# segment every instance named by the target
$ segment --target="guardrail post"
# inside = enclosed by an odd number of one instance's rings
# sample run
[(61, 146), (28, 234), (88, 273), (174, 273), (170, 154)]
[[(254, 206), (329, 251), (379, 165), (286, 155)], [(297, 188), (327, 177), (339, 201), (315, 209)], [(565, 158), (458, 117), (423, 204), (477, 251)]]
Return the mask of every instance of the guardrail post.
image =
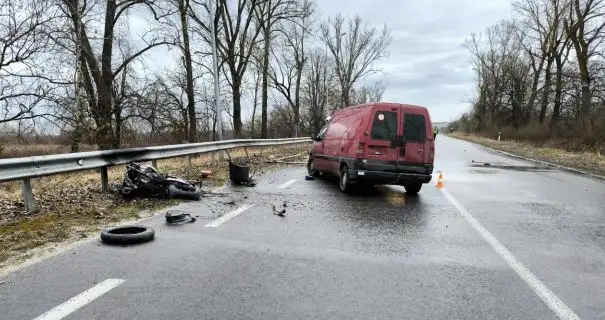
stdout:
[(192, 155), (188, 155), (187, 158), (188, 170), (191, 170), (192, 168)]
[(103, 193), (107, 193), (109, 190), (108, 176), (108, 172), (107, 167), (102, 167), (101, 169), (100, 167), (101, 179), (101, 189)]
[(35, 201), (31, 184), (31, 180), (28, 178), (21, 180), (22, 187), (22, 191), (24, 202), (25, 207), (27, 211), (27, 212), (31, 212), (35, 210)]
[(157, 164), (157, 160), (152, 160), (152, 166), (155, 168), (159, 167), (158, 166)]

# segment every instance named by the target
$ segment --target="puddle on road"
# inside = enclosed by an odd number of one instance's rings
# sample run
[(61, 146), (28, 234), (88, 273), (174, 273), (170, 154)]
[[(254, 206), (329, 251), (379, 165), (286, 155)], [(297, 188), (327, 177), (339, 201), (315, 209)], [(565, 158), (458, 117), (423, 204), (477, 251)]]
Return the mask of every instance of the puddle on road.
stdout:
[(474, 173), (494, 173), (498, 171), (497, 169), (516, 171), (526, 171), (539, 172), (552, 171), (556, 169), (549, 166), (540, 165), (542, 166), (532, 166), (512, 165), (507, 163), (501, 162), (491, 162), (477, 161), (473, 161), (467, 165), (473, 168), (481, 168)]

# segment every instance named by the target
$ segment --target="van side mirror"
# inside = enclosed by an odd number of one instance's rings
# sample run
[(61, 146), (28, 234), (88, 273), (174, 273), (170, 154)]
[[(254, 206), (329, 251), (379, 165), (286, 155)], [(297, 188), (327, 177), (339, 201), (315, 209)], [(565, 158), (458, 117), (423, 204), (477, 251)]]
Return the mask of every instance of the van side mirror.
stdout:
[(320, 142), (322, 140), (320, 136), (318, 135), (316, 136), (315, 136), (311, 139), (317, 142)]

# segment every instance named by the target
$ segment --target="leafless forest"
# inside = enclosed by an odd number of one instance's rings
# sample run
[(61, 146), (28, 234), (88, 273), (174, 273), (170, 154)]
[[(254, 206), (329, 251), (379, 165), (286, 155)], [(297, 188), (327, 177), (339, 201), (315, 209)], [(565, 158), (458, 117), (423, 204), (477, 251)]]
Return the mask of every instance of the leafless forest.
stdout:
[(473, 34), (464, 45), (472, 53), (474, 69), (476, 73), (476, 93), (472, 101), (472, 109), (452, 125), (454, 129), (480, 133), (494, 138), (500, 131), (505, 138), (531, 141), (540, 145), (546, 143), (572, 150), (588, 150), (605, 152), (605, 46), (605, 0), (519, 0), (513, 2), (514, 20), (501, 20), (480, 34)]
[[(391, 37), (389, 27), (378, 28), (371, 26), (359, 17), (320, 17), (314, 0), (5, 0), (0, 2), (0, 157), (187, 142), (209, 141), (216, 138), (215, 103), (223, 111), (223, 138), (240, 137), (268, 138), (308, 135), (317, 131), (330, 111), (347, 105), (380, 99), (386, 87), (382, 82), (363, 81), (370, 73), (378, 72), (376, 62), (387, 55)], [(218, 101), (214, 100), (212, 48), (216, 42), (220, 93)], [(571, 89), (565, 88), (564, 99), (570, 99)], [(590, 81), (589, 95), (598, 84)], [(242, 110), (252, 110), (252, 115), (245, 114)], [(566, 115), (567, 109), (563, 108), (560, 115)], [(572, 66), (564, 58), (566, 67)]]

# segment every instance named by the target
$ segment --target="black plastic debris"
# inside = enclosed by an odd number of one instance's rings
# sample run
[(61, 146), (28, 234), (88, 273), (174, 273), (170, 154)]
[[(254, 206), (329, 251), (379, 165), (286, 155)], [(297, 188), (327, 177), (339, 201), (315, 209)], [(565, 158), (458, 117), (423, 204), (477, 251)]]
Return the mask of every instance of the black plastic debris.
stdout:
[(230, 179), (233, 183), (238, 184), (247, 184), (250, 180), (250, 173), (249, 175), (250, 170), (249, 166), (245, 165), (246, 164), (241, 164), (230, 161), (229, 162), (229, 167)]
[(272, 205), (273, 213), (278, 216), (283, 217), (285, 217), (286, 210), (285, 208), (281, 210), (278, 211), (275, 206), (276, 205)]
[(315, 180), (315, 177), (307, 175), (306, 177), (305, 175), (305, 180)]
[(189, 214), (184, 212), (172, 210), (166, 212), (165, 217), (167, 223), (170, 224), (192, 223), (196, 221), (196, 218), (193, 217)]

